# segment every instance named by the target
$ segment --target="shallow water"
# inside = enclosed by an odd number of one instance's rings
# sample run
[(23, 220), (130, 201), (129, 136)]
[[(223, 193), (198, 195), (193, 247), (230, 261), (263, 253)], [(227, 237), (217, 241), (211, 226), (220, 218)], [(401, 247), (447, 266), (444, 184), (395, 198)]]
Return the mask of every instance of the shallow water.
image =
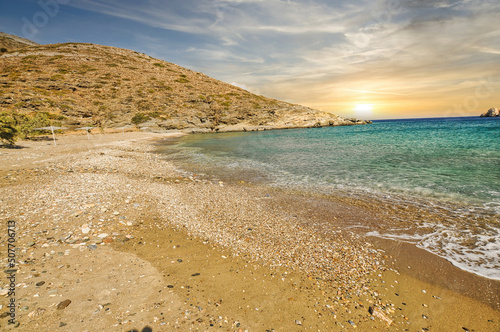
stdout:
[(174, 145), (158, 149), (181, 163), (189, 164), (192, 170), (202, 170), (222, 178), (238, 176), (279, 187), (291, 188), (317, 193), (354, 196), (366, 199), (372, 198), (400, 205), (410, 205), (419, 210), (439, 211), (441, 218), (420, 219), (405, 215), (403, 223), (380, 230), (368, 230), (368, 235), (404, 240), (442, 256), (461, 268), (489, 278), (500, 279), (500, 232), (498, 218), (500, 214), (500, 118), (459, 118), (377, 121), (370, 125), (256, 132), (194, 135), (187, 136)]

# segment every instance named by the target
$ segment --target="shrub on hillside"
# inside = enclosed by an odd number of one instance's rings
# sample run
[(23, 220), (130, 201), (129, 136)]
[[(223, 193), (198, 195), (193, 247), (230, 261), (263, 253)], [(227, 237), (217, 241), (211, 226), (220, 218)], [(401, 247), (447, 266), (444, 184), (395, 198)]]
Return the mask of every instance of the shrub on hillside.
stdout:
[(9, 144), (13, 144), (18, 139), (28, 139), (36, 133), (32, 131), (34, 128), (45, 127), (51, 124), (50, 118), (58, 118), (58, 116), (45, 112), (41, 112), (30, 115), (27, 115), (16, 112), (4, 112), (0, 114), (0, 139)]
[(11, 145), (15, 143), (17, 131), (15, 128), (15, 121), (13, 117), (6, 113), (2, 113), (1, 115), (0, 113), (0, 140), (7, 144)]
[(136, 125), (138, 125), (139, 124), (147, 121), (150, 120), (150, 117), (142, 113), (138, 113), (134, 115), (134, 117), (130, 120)]

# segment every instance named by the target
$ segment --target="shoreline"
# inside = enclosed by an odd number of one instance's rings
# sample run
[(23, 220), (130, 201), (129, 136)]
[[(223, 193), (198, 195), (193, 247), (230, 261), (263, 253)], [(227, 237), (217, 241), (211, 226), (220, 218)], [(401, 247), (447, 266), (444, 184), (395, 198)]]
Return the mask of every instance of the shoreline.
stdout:
[[(46, 142), (22, 142), (26, 149), (1, 151), (5, 163), (0, 168), (0, 189), (2, 193), (1, 219), (18, 218), (20, 254), (19, 281), (23, 290), (19, 312), (20, 330), (50, 330), (63, 324), (61, 330), (95, 326), (112, 330), (150, 326), (156, 331), (174, 325), (184, 330), (215, 330), (220, 324), (223, 330), (337, 330), (355, 325), (362, 329), (440, 328), (453, 330), (464, 327), (479, 330), (499, 328), (498, 311), (472, 299), (414, 278), (403, 271), (395, 272), (389, 255), (366, 245), (365, 240), (340, 232), (330, 238), (316, 229), (313, 216), (299, 204), (287, 203), (288, 196), (246, 183), (221, 183), (188, 175), (152, 153), (152, 140), (163, 136), (144, 133), (120, 133), (83, 143), (80, 136), (61, 136), (57, 147), (48, 146)], [(93, 275), (92, 266), (102, 266), (104, 251), (114, 272), (106, 271), (93, 277), (104, 281), (96, 284), (92, 302), (77, 291), (87, 275)], [(368, 313), (368, 306), (378, 305), (395, 321), (391, 327)], [(112, 289), (133, 282), (143, 287), (128, 287), (129, 298), (113, 295)], [(335, 210), (339, 218), (363, 212), (358, 206), (351, 206), (349, 210)], [(61, 312), (53, 306), (69, 296), (73, 304)], [(141, 298), (145, 286), (141, 278), (153, 279), (150, 294)], [(293, 253), (287, 249), (298, 237), (303, 243)], [(114, 275), (124, 275), (127, 279), (109, 284)], [(69, 273), (64, 266), (75, 264), (77, 270)], [(120, 313), (134, 302), (136, 306), (126, 314)], [(81, 323), (78, 310), (89, 313)], [(133, 264), (141, 264), (141, 269), (123, 269)], [(117, 257), (125, 257), (131, 261), (112, 262)], [(98, 302), (91, 310), (82, 304)], [(67, 278), (66, 283), (58, 285), (57, 278)], [(45, 285), (35, 285), (45, 275)], [(384, 259), (391, 269), (381, 268)], [(314, 244), (330, 244), (316, 249)], [(333, 273), (337, 280), (325, 278)], [(356, 270), (349, 273), (348, 264)], [(332, 253), (324, 249), (336, 248)], [(235, 285), (230, 292), (227, 285)]]
[[(373, 235), (365, 235), (374, 231), (383, 230), (382, 225), (387, 228), (393, 226), (400, 227), (404, 223), (408, 228), (413, 223), (425, 222), (425, 218), (437, 220), (442, 217), (438, 213), (447, 213), (458, 207), (451, 203), (441, 206), (432, 205), (436, 211), (421, 212), (425, 199), (421, 198), (414, 203), (410, 203), (400, 197), (398, 200), (389, 202), (380, 197), (370, 197), (366, 195), (356, 195), (332, 193), (315, 193), (306, 190), (293, 188), (282, 188), (268, 185), (261, 175), (249, 175), (243, 172), (235, 172), (223, 174), (217, 168), (211, 167), (208, 173), (199, 162), (194, 165), (183, 160), (179, 164), (175, 159), (173, 162), (178, 168), (187, 170), (190, 174), (202, 174), (206, 177), (236, 184), (243, 178), (248, 185), (251, 181), (253, 186), (261, 187), (280, 196), (283, 203), (271, 207), (271, 209), (281, 209), (285, 206), (299, 206), (294, 213), (298, 214), (312, 208), (316, 212), (307, 214), (306, 218), (324, 226), (333, 222), (335, 227), (364, 236), (370, 242), (390, 253), (399, 269), (408, 269), (408, 274), (424, 281), (437, 283), (441, 286), (468, 296), (489, 305), (496, 310), (500, 310), (500, 280), (494, 279), (466, 270), (455, 265), (445, 257), (439, 255), (429, 250), (418, 247), (415, 243)], [(338, 208), (348, 210), (355, 206), (359, 211), (339, 215), (331, 212)], [(157, 154), (162, 155), (169, 149), (158, 149)], [(402, 219), (411, 220), (417, 215), (417, 221), (403, 222)], [(328, 232), (331, 227), (321, 228), (320, 232)], [(408, 265), (414, 265), (419, 267), (410, 271)], [(176, 144), (177, 138), (166, 144)], [(390, 221), (391, 217), (399, 222)], [(429, 263), (428, 267), (422, 261)], [(429, 272), (421, 272), (422, 269)], [(465, 209), (464, 205), (459, 207)]]

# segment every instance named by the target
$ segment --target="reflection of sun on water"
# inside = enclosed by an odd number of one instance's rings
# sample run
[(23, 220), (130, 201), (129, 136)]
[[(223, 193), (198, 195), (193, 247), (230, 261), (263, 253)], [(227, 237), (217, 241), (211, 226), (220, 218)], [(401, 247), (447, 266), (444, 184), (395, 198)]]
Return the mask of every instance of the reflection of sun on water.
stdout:
[(373, 106), (370, 104), (357, 104), (354, 109), (355, 113), (355, 116), (361, 118), (366, 119), (372, 116), (372, 112)]

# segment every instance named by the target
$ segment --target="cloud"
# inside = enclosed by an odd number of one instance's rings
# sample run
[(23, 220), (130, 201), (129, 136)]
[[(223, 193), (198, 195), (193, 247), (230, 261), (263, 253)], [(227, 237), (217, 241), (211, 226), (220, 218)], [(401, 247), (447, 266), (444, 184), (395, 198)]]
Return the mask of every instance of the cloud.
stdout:
[[(183, 64), (227, 82), (238, 82), (250, 89), (258, 87), (263, 94), (302, 103), (329, 98), (343, 98), (361, 94), (399, 97), (417, 95), (423, 96), (426, 91), (450, 93), (460, 86), (490, 72), (494, 75), (499, 75), (498, 55), (500, 51), (500, 31), (495, 24), (500, 13), (500, 7), (495, 0), (422, 0), (394, 1), (300, 0), (294, 1), (272, 0), (151, 0), (145, 1), (119, 0), (72, 0), (69, 5), (79, 8), (136, 22), (160, 31), (154, 37), (158, 42), (147, 42), (153, 54), (176, 54)], [(187, 37), (171, 36), (167, 31), (174, 31)], [(175, 50), (168, 49), (168, 45), (175, 45)]]

